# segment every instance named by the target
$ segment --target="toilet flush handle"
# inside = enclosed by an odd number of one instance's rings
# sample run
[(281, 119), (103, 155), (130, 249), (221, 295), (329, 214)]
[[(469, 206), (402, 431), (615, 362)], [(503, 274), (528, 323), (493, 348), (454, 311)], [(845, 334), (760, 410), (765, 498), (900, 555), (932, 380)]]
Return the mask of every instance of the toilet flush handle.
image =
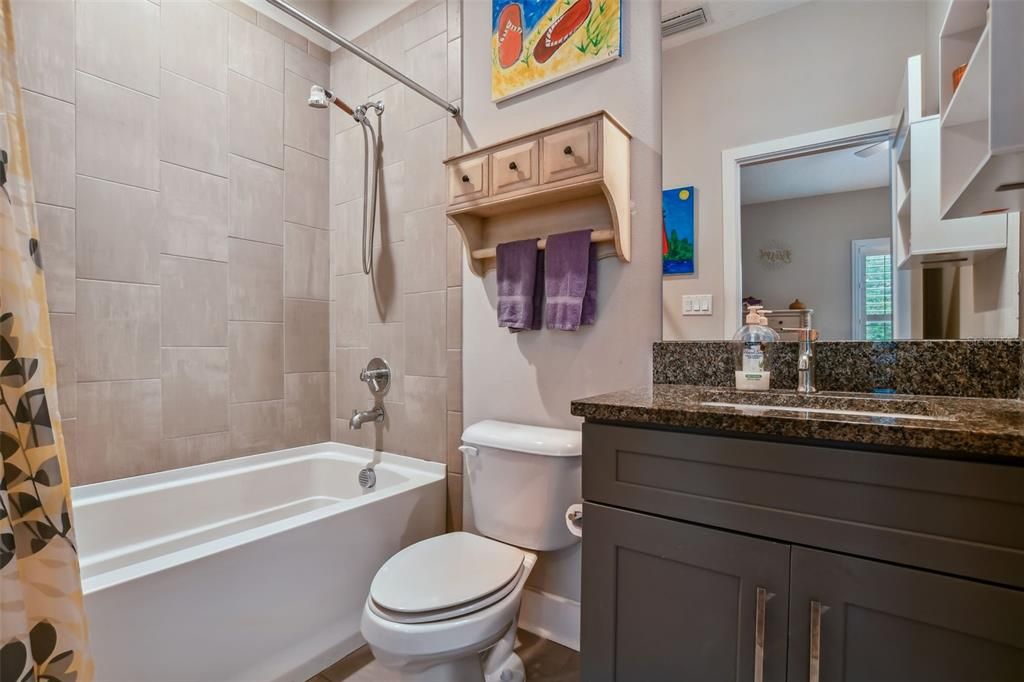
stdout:
[(458, 448), (464, 455), (471, 456), (476, 456), (480, 453), (477, 448), (472, 446), (464, 445)]

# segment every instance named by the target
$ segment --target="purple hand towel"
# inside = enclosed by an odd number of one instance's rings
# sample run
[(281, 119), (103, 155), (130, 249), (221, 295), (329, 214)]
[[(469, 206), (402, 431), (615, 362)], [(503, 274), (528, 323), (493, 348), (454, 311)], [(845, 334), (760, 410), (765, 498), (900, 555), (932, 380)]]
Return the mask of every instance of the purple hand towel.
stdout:
[(546, 323), (548, 328), (574, 331), (582, 324), (593, 324), (596, 313), (597, 270), (596, 263), (596, 245), (591, 245), (591, 229), (551, 235), (547, 241), (545, 264)]
[(535, 304), (536, 294), (541, 288), (538, 276), (538, 258), (537, 239), (528, 239), (498, 245), (496, 250), (498, 301), (497, 308), (498, 326), (509, 328), (512, 332), (538, 328), (540, 313), (539, 304)]

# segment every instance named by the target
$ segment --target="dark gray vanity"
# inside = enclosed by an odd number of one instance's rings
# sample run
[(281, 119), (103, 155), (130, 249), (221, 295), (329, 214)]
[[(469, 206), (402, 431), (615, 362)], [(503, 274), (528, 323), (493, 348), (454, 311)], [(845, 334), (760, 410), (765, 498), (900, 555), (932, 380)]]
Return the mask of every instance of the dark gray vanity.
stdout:
[[(805, 398), (805, 405), (846, 410), (843, 414), (802, 412), (789, 393), (749, 395), (718, 389), (657, 383), (649, 388), (574, 401), (573, 413), (585, 417), (583, 482), (584, 514), (582, 628), (583, 680), (632, 682), (737, 680), (886, 682), (1024, 680), (1024, 407), (1015, 399), (837, 394)], [(748, 403), (723, 408), (728, 397)]]

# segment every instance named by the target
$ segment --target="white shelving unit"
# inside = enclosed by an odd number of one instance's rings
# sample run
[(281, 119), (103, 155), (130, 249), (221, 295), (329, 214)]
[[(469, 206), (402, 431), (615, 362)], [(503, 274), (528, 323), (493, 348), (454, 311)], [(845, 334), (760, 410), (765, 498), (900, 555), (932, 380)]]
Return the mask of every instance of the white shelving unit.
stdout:
[[(1024, 37), (1024, 3), (1019, 0), (951, 0), (940, 34), (940, 162), (941, 212), (946, 219), (1020, 211), (1024, 204)], [(958, 88), (953, 89), (952, 71), (962, 64), (968, 65)]]
[[(941, 209), (940, 150), (940, 116), (922, 116), (921, 97), (921, 58), (916, 56), (908, 59), (907, 70), (896, 117), (895, 135), (892, 153), (893, 201), (893, 262), (900, 270), (968, 264), (1007, 248), (1008, 220), (1006, 213), (949, 220), (943, 219)], [(963, 117), (964, 122), (955, 128), (971, 123), (969, 109), (947, 107), (943, 122), (950, 116)], [(957, 100), (963, 92), (958, 90), (950, 99)]]

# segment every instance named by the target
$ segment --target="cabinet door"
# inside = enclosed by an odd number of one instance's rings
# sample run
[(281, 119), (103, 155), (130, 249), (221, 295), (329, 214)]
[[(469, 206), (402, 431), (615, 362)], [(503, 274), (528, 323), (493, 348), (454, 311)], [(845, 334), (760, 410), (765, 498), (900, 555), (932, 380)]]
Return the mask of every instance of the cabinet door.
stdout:
[(794, 547), (792, 551), (790, 602), (789, 681), (794, 682), (948, 682), (1024, 680), (1024, 592), (847, 556)]
[(582, 678), (588, 682), (615, 680), (622, 682), (782, 681), (785, 677), (789, 546), (648, 515), (587, 503), (584, 507), (582, 622), (581, 626)]

